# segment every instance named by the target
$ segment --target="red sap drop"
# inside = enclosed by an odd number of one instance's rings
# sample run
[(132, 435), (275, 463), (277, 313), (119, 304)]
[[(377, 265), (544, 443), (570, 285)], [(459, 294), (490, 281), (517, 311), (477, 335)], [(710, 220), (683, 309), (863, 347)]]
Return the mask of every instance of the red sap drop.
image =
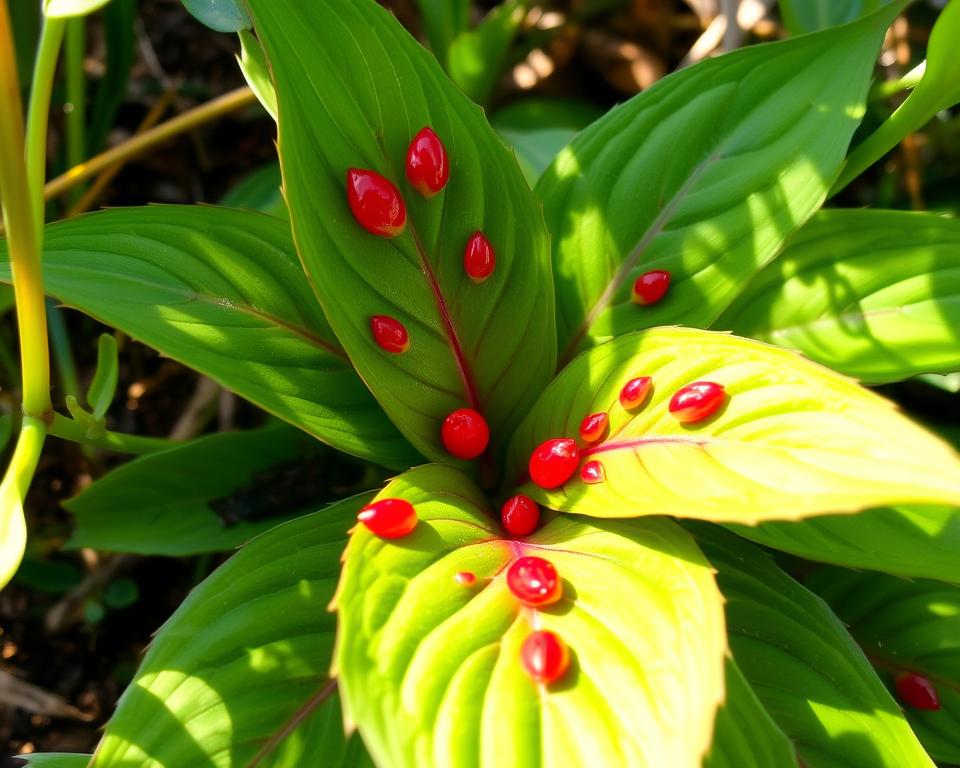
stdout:
[(350, 208), (356, 221), (368, 232), (381, 237), (394, 237), (403, 231), (406, 221), (406, 213), (405, 206), (398, 190), (390, 181), (374, 171), (350, 168), (347, 172), (347, 195)]
[(550, 684), (562, 678), (565, 674), (569, 666), (570, 660), (569, 650), (563, 641), (553, 632), (546, 630), (538, 630), (531, 633), (525, 640), (521, 648), (521, 660), (524, 668), (534, 681), (544, 684)]
[(449, 163), (447, 153), (443, 144), (435, 132), (429, 127), (424, 127), (418, 132), (409, 145), (406, 162), (406, 175), (412, 186), (425, 197), (431, 197), (437, 194), (446, 184), (449, 177)]
[(529, 461), (529, 474), (534, 483), (546, 489), (552, 489), (564, 484), (575, 472), (579, 461), (579, 450), (575, 441), (568, 438), (555, 438), (544, 442), (534, 450)]
[(385, 498), (377, 500), (361, 509), (358, 515), (358, 520), (362, 523), (374, 534), (381, 538), (388, 539), (396, 539), (407, 535), (416, 527), (418, 520), (414, 507), (407, 500), (396, 498)]
[(906, 704), (917, 709), (930, 710), (939, 710), (941, 707), (938, 694), (932, 682), (927, 678), (921, 675), (913, 673), (900, 673), (895, 679), (895, 685), (899, 698)]
[(547, 605), (557, 602), (562, 596), (562, 584), (555, 568), (548, 560), (534, 556), (526, 556), (518, 559), (512, 563), (507, 572), (507, 585), (513, 595), (523, 604), (534, 607)]
[(464, 268), (469, 277), (478, 283), (485, 281), (493, 273), (496, 262), (496, 256), (493, 248), (489, 241), (483, 233), (478, 231), (472, 234), (468, 241), (464, 251)]
[(644, 376), (631, 379), (625, 384), (621, 390), (619, 398), (622, 407), (628, 410), (634, 409), (640, 406), (646, 398), (651, 388), (652, 380), (650, 376)]
[(598, 412), (586, 416), (581, 423), (580, 428), (580, 437), (586, 443), (594, 443), (601, 439), (607, 430), (609, 419), (607, 413), (603, 412)]
[(393, 354), (399, 354), (405, 352), (409, 346), (409, 339), (407, 331), (403, 324), (394, 318), (382, 315), (375, 315), (370, 318), (370, 325), (372, 334), (375, 341), (382, 349)]
[(461, 571), (456, 574), (454, 578), (459, 585), (467, 587), (472, 586), (476, 583), (477, 577), (473, 572), (467, 571)]
[(668, 290), (670, 283), (670, 273), (664, 270), (654, 270), (643, 274), (634, 283), (631, 295), (631, 301), (636, 304), (649, 305), (660, 301)]
[(698, 381), (683, 387), (674, 394), (669, 403), (669, 411), (680, 423), (694, 423), (705, 419), (711, 416), (719, 410), (725, 401), (726, 395), (723, 385), (714, 382), (704, 381)]
[(535, 501), (526, 495), (518, 494), (507, 500), (502, 506), (501, 515), (503, 526), (512, 536), (526, 536), (534, 532), (539, 524), (540, 510)]
[(605, 478), (605, 472), (603, 466), (600, 461), (593, 460), (585, 463), (580, 472), (583, 482), (589, 484), (595, 484), (603, 482)]
[(488, 426), (483, 416), (475, 410), (466, 408), (454, 411), (446, 417), (441, 428), (441, 441), (448, 452), (455, 457), (461, 459), (474, 459), (485, 451), (489, 441), (489, 431)]

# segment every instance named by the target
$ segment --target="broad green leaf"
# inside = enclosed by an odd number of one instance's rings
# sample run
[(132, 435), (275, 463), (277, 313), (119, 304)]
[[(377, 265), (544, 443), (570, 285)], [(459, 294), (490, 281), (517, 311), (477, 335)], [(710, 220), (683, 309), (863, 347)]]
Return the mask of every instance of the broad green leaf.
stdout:
[[(819, 208), (838, 172), (851, 136), (860, 121), (872, 69), (887, 25), (903, 1), (851, 25), (800, 38), (738, 50), (672, 74), (584, 130), (559, 156), (537, 184), (553, 245), (561, 361), (570, 360), (576, 350), (629, 331), (677, 322), (703, 327), (711, 323), (742, 288), (743, 283), (778, 252), (786, 238)], [(651, 269), (670, 270), (673, 282), (666, 298), (645, 308), (629, 302), (634, 278)]]
[(715, 569), (725, 603), (729, 640), (734, 659), (768, 712), (793, 743), (806, 768), (933, 768), (933, 764), (911, 731), (900, 710), (870, 666), (863, 653), (824, 602), (786, 575), (763, 553), (730, 534), (702, 524), (690, 526)]
[(63, 18), (88, 15), (98, 10), (108, 3), (110, 0), (44, 0), (43, 9), (44, 15), (50, 18)]
[(505, 0), (494, 7), (474, 29), (463, 32), (454, 39), (449, 49), (447, 69), (451, 78), (464, 93), (477, 103), (484, 104), (489, 100), (492, 90), (503, 73), (510, 47), (526, 14), (527, 0)]
[(206, 26), (218, 32), (229, 33), (251, 28), (251, 22), (242, 0), (181, 0), (184, 6), (190, 14)]
[(925, 213), (870, 210), (828, 210), (818, 213), (793, 238), (784, 252), (759, 273), (713, 326), (799, 350), (812, 359), (869, 383), (884, 383), (926, 372), (951, 372), (960, 369), (960, 221)]
[(770, 717), (733, 660), (728, 658), (725, 665), (725, 703), (718, 709), (713, 741), (708, 755), (704, 761), (704, 768), (788, 768), (797, 766), (796, 753), (790, 741)]
[[(285, 426), (213, 435), (135, 459), (109, 472), (63, 505), (75, 517), (75, 527), (67, 548), (90, 547), (104, 551), (177, 556), (232, 549), (281, 522), (325, 506), (336, 493), (352, 492), (343, 462), (301, 432)], [(358, 467), (353, 482), (363, 478), (363, 470)]]
[[(602, 483), (585, 484), (576, 473), (564, 486), (548, 492), (528, 482), (523, 491), (553, 509), (603, 517), (621, 517), (664, 514), (726, 522), (747, 523), (846, 512), (896, 503), (953, 503), (960, 495), (960, 458), (950, 447), (897, 412), (893, 405), (847, 379), (783, 349), (717, 332), (675, 328), (659, 329), (625, 335), (583, 353), (550, 384), (519, 429), (511, 445), (509, 477), (522, 473), (534, 448), (548, 438), (577, 438), (580, 421), (590, 413), (608, 412), (610, 428), (604, 438), (580, 452), (581, 461), (600, 461), (606, 478)], [(695, 381), (714, 381), (726, 387), (727, 401), (718, 413), (705, 422), (683, 425), (667, 411), (670, 399), (678, 389)], [(636, 376), (653, 376), (652, 392), (642, 407), (628, 412), (618, 403), (622, 385)]]
[(586, 101), (570, 99), (525, 98), (496, 111), (491, 117), (491, 124), (506, 143), (516, 150), (529, 183), (535, 183), (561, 150), (572, 140), (577, 133), (599, 117), (601, 113), (598, 108)]
[[(353, 499), (285, 524), (251, 541), (192, 592), (156, 635), (135, 678), (121, 698), (95, 754), (95, 768), (161, 768), (177, 766), (228, 768), (252, 765), (294, 767), (317, 763), (322, 754), (324, 767), (355, 766), (360, 747), (356, 739), (346, 744), (334, 684), (328, 675), (335, 630), (334, 616), (325, 609), (333, 594), (346, 532), (361, 502)], [(298, 725), (292, 736), (299, 744), (283, 745)], [(291, 754), (307, 756), (306, 760), (289, 759)]]
[(779, 0), (781, 19), (790, 35), (798, 35), (825, 29), (847, 23), (874, 11), (890, 0)]
[(904, 711), (916, 735), (935, 759), (953, 764), (960, 763), (960, 588), (926, 580), (912, 582), (875, 574), (861, 574), (833, 569), (825, 569), (812, 575), (809, 586), (827, 601), (864, 649), (868, 657), (891, 687), (896, 673), (907, 672), (919, 674), (933, 682), (942, 708), (937, 711), (921, 710), (904, 703)]
[[(262, 106), (275, 121), (277, 120), (277, 99), (270, 77), (269, 69), (263, 49), (259, 42), (253, 34), (247, 30), (239, 30), (239, 37), (241, 48), (241, 54), (237, 57), (238, 63), (246, 81), (254, 92)], [(279, 168), (277, 174), (279, 179)]]
[(864, 511), (856, 515), (828, 515), (795, 522), (768, 522), (753, 526), (730, 526), (736, 533), (755, 542), (811, 560), (880, 571), (910, 578), (923, 577), (960, 583), (960, 508), (943, 506), (898, 506)]
[(449, 49), (453, 40), (468, 28), (471, 5), (470, 0), (415, 0), (420, 10), (422, 23), (432, 51), (442, 66), (447, 67)]
[(220, 204), (227, 207), (254, 210), (279, 218), (288, 219), (288, 214), (281, 190), (282, 183), (279, 165), (277, 162), (270, 162), (251, 172), (234, 185), (220, 200)]
[[(415, 43), (390, 14), (370, 0), (338, 1), (250, 0), (250, 5), (274, 75), (279, 101), (279, 153), (297, 247), (329, 321), (360, 374), (397, 426), (426, 457), (450, 460), (438, 441), (441, 421), (456, 408), (474, 407), (486, 417), (496, 453), (554, 371), (553, 303), (547, 237), (535, 198), (526, 186), (516, 162), (486, 122), (481, 111), (445, 78), (434, 59)], [(365, 232), (354, 219), (347, 204), (346, 175), (348, 167), (373, 169), (396, 183), (407, 203), (407, 225), (402, 235), (388, 240)], [(404, 167), (408, 143), (423, 126), (432, 126), (446, 146), (451, 164), (450, 180), (442, 192), (427, 200), (406, 182)], [(475, 284), (463, 270), (463, 250), (471, 233), (482, 229), (497, 252), (496, 272), (482, 284)], [(388, 354), (375, 343), (370, 330), (370, 317), (389, 314), (409, 330), (410, 348), (403, 354)], [(305, 60), (302, 51), (318, 52)]]
[(17, 755), (16, 758), (23, 761), (25, 765), (34, 768), (87, 768), (92, 755), (68, 753), (34, 753), (25, 755)]
[(87, 391), (87, 403), (91, 408), (94, 418), (99, 419), (103, 418), (113, 400), (117, 386), (119, 374), (119, 364), (116, 340), (112, 334), (104, 333), (98, 338), (98, 354), (95, 372)]
[[(401, 540), (380, 540), (359, 525), (350, 538), (336, 599), (339, 627), (335, 660), (348, 721), (356, 724), (377, 765), (424, 768), (597, 765), (612, 768), (697, 768), (710, 740), (715, 710), (723, 693), (724, 637), (721, 602), (709, 569), (690, 538), (669, 520), (591, 521), (559, 515), (526, 540), (503, 540), (481, 496), (464, 474), (449, 466), (428, 465), (399, 476), (380, 495), (408, 499), (420, 518), (412, 534)], [(530, 554), (550, 559), (564, 583), (564, 597), (554, 606), (522, 609), (506, 586), (505, 570), (514, 558)], [(534, 627), (554, 631), (568, 644), (573, 660), (566, 676), (547, 688), (535, 685), (520, 666), (520, 646)], [(464, 588), (454, 580), (461, 570), (475, 573), (476, 585)]]
[[(48, 226), (44, 241), (44, 288), (64, 304), (77, 308), (207, 375), (271, 413), (343, 451), (398, 469), (416, 463), (416, 454), (387, 419), (355, 373), (332, 334), (297, 262), (286, 223), (254, 213), (198, 206), (153, 206), (108, 210)], [(11, 282), (5, 242), (0, 241), (0, 281)]]

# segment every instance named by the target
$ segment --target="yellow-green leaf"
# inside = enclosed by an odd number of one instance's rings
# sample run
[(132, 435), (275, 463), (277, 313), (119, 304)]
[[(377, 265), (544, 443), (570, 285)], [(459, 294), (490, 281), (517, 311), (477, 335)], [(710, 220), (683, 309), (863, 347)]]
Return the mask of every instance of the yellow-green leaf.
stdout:
[[(523, 471), (534, 448), (547, 438), (577, 437), (580, 421), (590, 413), (607, 411), (611, 427), (603, 440), (581, 451), (581, 462), (600, 461), (605, 474), (604, 482), (588, 485), (576, 473), (564, 486), (548, 492), (528, 482), (523, 491), (554, 509), (604, 517), (619, 517), (661, 514), (742, 523), (844, 512), (897, 503), (954, 503), (960, 494), (960, 459), (950, 447), (896, 411), (892, 405), (848, 379), (790, 352), (762, 343), (715, 332), (674, 328), (629, 334), (592, 349), (575, 360), (548, 387), (517, 432), (510, 450), (511, 478)], [(704, 379), (724, 385), (728, 397), (723, 408), (708, 420), (683, 426), (668, 410), (668, 403), (678, 388)], [(618, 402), (619, 391), (631, 377), (653, 377), (653, 390), (643, 407), (627, 412)]]

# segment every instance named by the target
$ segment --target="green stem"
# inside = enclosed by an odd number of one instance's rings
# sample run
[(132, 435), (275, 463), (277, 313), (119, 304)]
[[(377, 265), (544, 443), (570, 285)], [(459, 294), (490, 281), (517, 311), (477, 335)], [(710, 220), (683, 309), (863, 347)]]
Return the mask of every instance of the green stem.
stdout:
[[(67, 20), (65, 51), (66, 101), (71, 106), (66, 115), (66, 144), (67, 166), (74, 167), (82, 163), (86, 157), (86, 81), (84, 67), (84, 61), (86, 50), (86, 17), (80, 16)], [(68, 200), (73, 203), (82, 192), (82, 188), (78, 187), (71, 191)]]
[(73, 420), (58, 413), (54, 413), (52, 421), (49, 426), (49, 434), (59, 438), (95, 447), (102, 448), (122, 453), (137, 454), (150, 453), (175, 447), (179, 442), (163, 438), (147, 437), (107, 431), (100, 437), (93, 439), (88, 438), (82, 426)]

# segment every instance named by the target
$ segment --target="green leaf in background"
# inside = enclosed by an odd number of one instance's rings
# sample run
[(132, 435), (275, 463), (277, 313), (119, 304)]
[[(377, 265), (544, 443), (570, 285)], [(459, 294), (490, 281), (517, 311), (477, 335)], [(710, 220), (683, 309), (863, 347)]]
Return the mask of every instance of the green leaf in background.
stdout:
[[(261, 104), (276, 123), (277, 117), (277, 98), (271, 81), (269, 69), (263, 49), (259, 42), (253, 34), (247, 30), (239, 30), (239, 37), (241, 48), (241, 52), (237, 57), (238, 64), (248, 84), (254, 92)], [(276, 173), (279, 179), (279, 167)]]
[(491, 118), (491, 124), (507, 144), (516, 150), (528, 183), (534, 184), (562, 149), (569, 144), (578, 132), (600, 117), (602, 113), (599, 108), (583, 100), (528, 97), (512, 103), (494, 113)]
[(449, 48), (455, 38), (468, 29), (471, 6), (470, 0), (415, 0), (420, 10), (422, 23), (432, 51), (442, 66), (447, 68)]
[(769, 714), (791, 740), (806, 768), (933, 768), (933, 764), (917, 740), (898, 707), (842, 624), (822, 601), (780, 570), (769, 557), (731, 534), (703, 524), (689, 526), (715, 569), (725, 603), (729, 640), (734, 659)]
[(896, 675), (904, 672), (922, 675), (933, 683), (941, 706), (939, 710), (923, 710), (902, 702), (907, 719), (920, 740), (935, 759), (952, 764), (960, 764), (960, 588), (926, 580), (912, 582), (875, 574), (861, 574), (835, 569), (824, 569), (811, 575), (808, 586), (823, 597), (847, 626), (891, 688)]
[[(523, 472), (535, 447), (550, 438), (577, 438), (580, 422), (589, 414), (606, 412), (610, 421), (607, 434), (580, 452), (581, 462), (599, 461), (603, 468), (604, 482), (586, 484), (577, 473), (559, 489), (548, 491), (527, 482), (522, 491), (555, 510), (605, 517), (624, 517), (665, 514), (726, 522), (746, 523), (852, 511), (894, 503), (953, 503), (960, 495), (960, 457), (943, 442), (900, 414), (893, 405), (846, 378), (812, 363), (793, 353), (770, 345), (715, 332), (676, 328), (656, 329), (622, 336), (583, 353), (548, 386), (517, 432), (510, 449), (508, 478)], [(668, 402), (679, 388), (697, 381), (714, 381), (726, 387), (727, 401), (717, 414), (702, 423), (682, 424), (668, 412)], [(643, 406), (629, 411), (620, 406), (619, 393), (627, 381), (640, 376), (652, 376), (652, 392)]]
[(262, 166), (246, 175), (227, 192), (220, 201), (221, 205), (232, 208), (253, 210), (279, 218), (288, 219), (288, 214), (281, 190), (282, 181), (279, 164), (275, 161)]
[[(349, 723), (356, 723), (374, 759), (382, 766), (457, 768), (465, 766), (637, 766), (695, 768), (708, 747), (716, 707), (722, 697), (725, 644), (721, 602), (710, 571), (693, 542), (677, 525), (665, 519), (637, 521), (591, 521), (560, 515), (525, 540), (502, 539), (483, 498), (465, 475), (450, 466), (428, 465), (399, 476), (380, 495), (411, 501), (420, 520), (412, 533), (400, 540), (381, 540), (359, 525), (350, 539), (335, 603), (340, 618), (335, 661)], [(517, 556), (536, 555), (551, 560), (563, 582), (564, 596), (558, 603), (538, 609), (521, 607), (506, 586), (506, 569)], [(533, 627), (554, 631), (568, 644), (573, 660), (565, 676), (547, 688), (533, 683), (521, 666), (520, 647)], [(454, 579), (463, 570), (476, 574), (476, 584), (464, 587)]]
[(924, 577), (960, 583), (960, 508), (941, 506), (898, 506), (864, 511), (856, 515), (828, 515), (795, 522), (768, 522), (753, 526), (729, 526), (738, 534), (757, 543), (811, 560), (885, 572), (909, 578)]
[[(63, 303), (80, 310), (208, 376), (271, 413), (343, 451), (396, 469), (417, 463), (416, 453), (394, 428), (356, 374), (333, 335), (299, 265), (286, 222), (255, 213), (203, 206), (148, 206), (107, 210), (47, 226), (44, 242), (44, 288)], [(5, 241), (0, 241), (0, 281), (11, 281)]]
[(16, 759), (24, 761), (25, 765), (34, 768), (87, 768), (92, 756), (84, 754), (62, 753), (35, 753), (26, 755), (17, 755)]
[(75, 528), (66, 548), (90, 547), (103, 551), (175, 556), (230, 550), (283, 521), (323, 507), (339, 492), (342, 497), (345, 488), (336, 488), (345, 467), (336, 468), (329, 453), (303, 433), (284, 425), (263, 429), (210, 435), (173, 448), (141, 457), (110, 471), (63, 505), (75, 518)]
[(703, 768), (794, 768), (798, 765), (795, 751), (790, 741), (770, 717), (733, 660), (728, 657), (725, 667), (725, 703), (718, 709), (714, 736), (710, 751), (704, 761)]
[(215, 31), (225, 33), (237, 32), (251, 27), (251, 22), (248, 14), (240, 0), (181, 0), (184, 6), (190, 14), (206, 26)]
[(43, 12), (45, 16), (52, 18), (63, 18), (88, 15), (98, 10), (108, 3), (110, 0), (44, 0), (43, 7)]
[(106, 413), (113, 400), (117, 388), (119, 373), (119, 366), (117, 344), (113, 335), (105, 333), (98, 338), (98, 351), (97, 364), (93, 378), (88, 388), (86, 399), (95, 419), (102, 419)]
[(135, 54), (136, 37), (135, 22), (137, 15), (137, 0), (112, 0), (105, 7), (102, 20), (105, 52), (105, 72), (97, 84), (93, 103), (89, 110), (89, 125), (87, 129), (87, 150), (90, 157), (103, 150), (110, 129), (114, 126), (118, 112), (125, 98)]
[(784, 252), (758, 274), (713, 326), (799, 350), (818, 362), (871, 384), (905, 379), (919, 373), (960, 371), (960, 221), (925, 213), (872, 210), (825, 210), (817, 214), (795, 235)]
[[(485, 121), (484, 114), (447, 80), (432, 57), (413, 40), (392, 15), (371, 0), (341, 1), (249, 0), (274, 75), (279, 101), (279, 153), (295, 239), (308, 275), (333, 328), (360, 374), (397, 426), (426, 457), (451, 460), (439, 441), (441, 422), (454, 410), (468, 406), (482, 412), (489, 425), (494, 453), (503, 448), (512, 430), (554, 372), (554, 315), (547, 236), (537, 202), (523, 180), (515, 159)], [(349, 167), (375, 170), (397, 185), (407, 205), (405, 232), (394, 238), (379, 238), (360, 228), (347, 204), (346, 175)], [(431, 126), (445, 144), (450, 160), (450, 180), (440, 194), (426, 200), (405, 180), (404, 165), (409, 142), (425, 126)], [(477, 285), (463, 270), (463, 251), (472, 232), (483, 230), (496, 252), (496, 270), (487, 281)], [(391, 315), (409, 330), (409, 349), (401, 354), (389, 354), (374, 341), (369, 320), (375, 315)]]
[(874, 11), (890, 0), (779, 0), (781, 20), (791, 36), (822, 30), (850, 22)]
[(510, 47), (526, 14), (527, 0), (505, 0), (492, 9), (474, 29), (463, 32), (454, 39), (449, 49), (448, 70), (450, 77), (466, 95), (479, 104), (486, 104), (495, 85), (503, 73)]
[(363, 755), (358, 739), (345, 740), (334, 683), (328, 676), (336, 623), (328, 608), (339, 569), (339, 555), (361, 502), (353, 498), (318, 513), (289, 522), (253, 540), (192, 591), (154, 639), (135, 678), (121, 698), (95, 755), (95, 768), (169, 768), (179, 766), (227, 768), (252, 765), (288, 768), (317, 764), (321, 754), (323, 768), (354, 768)]
[[(739, 292), (744, 282), (778, 252), (786, 238), (820, 207), (841, 166), (848, 143), (862, 115), (871, 73), (886, 27), (902, 2), (854, 24), (783, 42), (753, 46), (702, 62), (667, 77), (584, 130), (559, 156), (537, 184), (552, 240), (562, 363), (569, 360), (577, 350), (628, 331), (680, 322), (701, 327), (709, 325)], [(655, 268), (670, 271), (673, 282), (664, 300), (642, 307), (629, 302), (632, 284), (639, 275)]]

